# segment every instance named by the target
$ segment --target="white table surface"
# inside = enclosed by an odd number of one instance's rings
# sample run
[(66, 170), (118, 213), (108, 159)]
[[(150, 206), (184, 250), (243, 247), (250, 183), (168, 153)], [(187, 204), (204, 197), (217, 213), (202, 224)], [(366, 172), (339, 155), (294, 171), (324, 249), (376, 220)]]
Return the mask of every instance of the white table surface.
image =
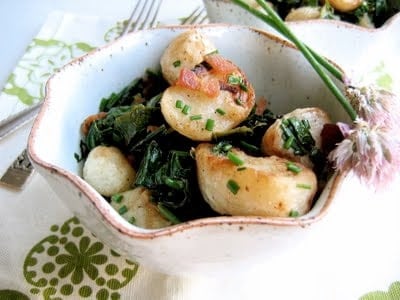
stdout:
[[(400, 236), (398, 232), (400, 225), (399, 213), (400, 209), (400, 186), (398, 181), (380, 193), (374, 193), (354, 180), (344, 184), (344, 190), (339, 196), (328, 215), (319, 225), (311, 241), (299, 248), (298, 255), (288, 256), (282, 270), (276, 265), (272, 267), (274, 274), (261, 269), (270, 267), (262, 264), (249, 274), (263, 274), (264, 278), (236, 277), (230, 282), (225, 278), (218, 281), (234, 284), (226, 294), (227, 299), (239, 299), (246, 294), (246, 290), (252, 290), (258, 293), (258, 299), (263, 299), (267, 295), (273, 296), (267, 299), (293, 299), (290, 295), (297, 294), (299, 299), (356, 299), (368, 292), (376, 290), (387, 290), (389, 285), (400, 278)], [(0, 5), (0, 26), (2, 34), (0, 40), (0, 86), (2, 86), (24, 52), (27, 46), (40, 29), (49, 12), (55, 10), (62, 10), (78, 14), (106, 16), (112, 14), (127, 18), (132, 5), (128, 0), (109, 1), (89, 0), (1, 0)], [(25, 145), (30, 128), (29, 124), (17, 132), (0, 141), (0, 172), (2, 173)], [(23, 201), (29, 191), (36, 197), (47, 197), (56, 198), (39, 175), (35, 174), (23, 193), (0, 188), (0, 201), (2, 205), (10, 201)], [(217, 281), (200, 280), (193, 288), (193, 292), (200, 297), (207, 288), (226, 289), (226, 285), (218, 287)], [(51, 212), (44, 211), (44, 217), (51, 219)], [(289, 272), (287, 267), (293, 264), (297, 267)], [(17, 223), (19, 216), (10, 216)], [(236, 295), (235, 289), (241, 290)], [(177, 15), (180, 8), (177, 4)], [(276, 264), (283, 262), (282, 258)]]

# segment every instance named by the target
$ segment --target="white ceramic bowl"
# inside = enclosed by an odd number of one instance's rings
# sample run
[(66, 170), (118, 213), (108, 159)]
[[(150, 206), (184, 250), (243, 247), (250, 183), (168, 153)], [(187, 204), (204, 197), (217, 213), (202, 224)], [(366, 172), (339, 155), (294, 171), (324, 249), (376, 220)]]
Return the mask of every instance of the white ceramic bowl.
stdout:
[[(68, 64), (50, 79), (47, 85), (45, 101), (29, 137), (28, 152), (35, 167), (67, 206), (94, 235), (117, 251), (149, 267), (170, 274), (186, 274), (210, 272), (244, 264), (255, 263), (285, 252), (304, 240), (321, 218), (326, 214), (346, 174), (340, 174), (333, 177), (309, 213), (298, 218), (224, 217), (200, 219), (157, 230), (142, 229), (128, 223), (111, 207), (105, 199), (80, 177), (81, 169), (74, 157), (75, 152), (79, 153), (80, 125), (85, 117), (98, 111), (100, 99), (123, 88), (134, 78), (143, 75), (146, 68), (158, 67), (160, 57), (165, 48), (173, 38), (188, 29), (184, 27), (169, 27), (133, 33)], [(284, 113), (298, 107), (319, 106), (329, 112), (333, 120), (345, 120), (345, 113), (297, 50), (272, 35), (245, 27), (221, 25), (204, 25), (197, 28), (213, 41), (221, 54), (235, 62), (248, 76), (255, 88), (257, 97), (264, 96), (271, 102), (270, 108), (277, 113)]]

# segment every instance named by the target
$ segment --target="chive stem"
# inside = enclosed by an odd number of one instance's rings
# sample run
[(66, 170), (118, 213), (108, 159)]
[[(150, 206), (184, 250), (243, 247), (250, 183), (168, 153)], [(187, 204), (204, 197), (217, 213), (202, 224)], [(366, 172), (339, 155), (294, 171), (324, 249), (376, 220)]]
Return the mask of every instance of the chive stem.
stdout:
[(259, 5), (267, 12), (267, 14), (263, 13), (255, 8), (252, 7), (242, 0), (232, 0), (232, 2), (243, 8), (250, 13), (259, 18), (283, 35), (288, 39), (293, 42), (314, 69), (348, 114), (353, 121), (357, 118), (357, 113), (343, 94), (321, 67), (322, 66), (326, 68), (331, 74), (343, 82), (344, 82), (344, 75), (335, 67), (304, 44), (295, 36), (276, 12), (266, 3), (262, 0), (256, 0)]
[(159, 209), (160, 214), (173, 224), (178, 224), (182, 222), (167, 208), (161, 203), (159, 202), (157, 205), (158, 211)]
[(165, 177), (164, 180), (164, 182), (167, 186), (172, 188), (176, 190), (182, 190), (184, 187), (184, 185), (182, 181), (170, 178), (171, 177)]
[(202, 117), (199, 113), (199, 115), (194, 115), (190, 116), (190, 120), (198, 120), (202, 119)]
[(217, 107), (216, 112), (221, 115), (225, 115), (226, 113), (223, 109), (219, 108), (218, 109)]
[(182, 113), (186, 115), (188, 114), (190, 110), (190, 106), (186, 104), (185, 104), (183, 108), (182, 109)]
[(240, 188), (240, 187), (237, 182), (232, 179), (230, 179), (230, 181), (229, 179), (227, 183), (227, 187), (232, 193), (232, 194), (236, 195), (238, 192)]
[(121, 203), (122, 199), (123, 199), (123, 195), (119, 194), (115, 194), (111, 196), (111, 201), (114, 201), (116, 203)]
[(244, 161), (235, 154), (233, 152), (229, 151), (227, 154), (228, 159), (234, 164), (237, 166), (241, 166), (244, 165)]
[(215, 123), (216, 122), (212, 119), (207, 119), (206, 123), (205, 128), (207, 131), (213, 131)]
[(182, 100), (176, 100), (175, 107), (181, 109), (183, 107), (183, 103)]
[(119, 214), (121, 215), (125, 214), (128, 210), (128, 208), (124, 205), (120, 207), (118, 211)]
[(286, 163), (287, 169), (287, 170), (292, 172), (296, 174), (300, 173), (302, 169), (299, 166), (292, 162), (288, 162)]
[(305, 189), (310, 189), (312, 188), (311, 185), (303, 183), (299, 183), (295, 185), (297, 186), (295, 187)]

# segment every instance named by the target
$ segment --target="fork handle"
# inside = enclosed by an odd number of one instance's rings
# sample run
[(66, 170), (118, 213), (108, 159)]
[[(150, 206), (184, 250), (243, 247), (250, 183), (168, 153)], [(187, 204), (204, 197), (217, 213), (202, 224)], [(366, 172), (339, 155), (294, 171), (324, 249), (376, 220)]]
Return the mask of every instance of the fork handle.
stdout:
[(11, 117), (6, 119), (2, 122), (0, 122), (0, 140), (1, 140), (8, 135), (12, 133), (23, 126), (36, 117), (42, 105), (43, 101), (41, 101), (23, 110)]

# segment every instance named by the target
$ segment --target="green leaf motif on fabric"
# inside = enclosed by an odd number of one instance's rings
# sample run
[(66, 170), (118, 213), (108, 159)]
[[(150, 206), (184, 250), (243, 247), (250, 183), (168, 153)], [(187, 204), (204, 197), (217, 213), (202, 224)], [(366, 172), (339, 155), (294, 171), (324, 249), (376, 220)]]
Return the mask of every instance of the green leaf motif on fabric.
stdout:
[(34, 39), (28, 47), (26, 52), (23, 57), (19, 62), (14, 71), (9, 77), (3, 89), (4, 93), (17, 98), (21, 102), (27, 105), (36, 103), (42, 100), (44, 96), (45, 85), (49, 77), (56, 72), (63, 66), (74, 58), (78, 57), (96, 48), (83, 42), (68, 44), (62, 41), (52, 39), (48, 40)]
[(392, 76), (389, 74), (387, 72), (384, 62), (381, 61), (379, 65), (374, 68), (373, 72), (377, 76), (376, 79), (376, 84), (380, 87), (387, 90), (392, 90), (393, 80)]
[(105, 32), (104, 37), (104, 41), (106, 42), (110, 42), (114, 40), (120, 36), (122, 32), (128, 21), (126, 20), (125, 20), (121, 22), (118, 22), (112, 27)]
[(136, 275), (138, 268), (138, 264), (122, 257), (99, 241), (95, 237), (85, 230), (77, 218), (71, 218), (60, 226), (54, 225), (50, 227), (51, 234), (43, 239), (30, 250), (24, 261), (23, 272), (26, 280), (33, 288), (29, 291), (34, 295), (41, 294), (44, 299), (63, 299), (67, 296), (73, 299), (79, 298), (102, 299), (119, 299), (120, 295), (117, 291), (127, 285)]
[(0, 300), (29, 300), (29, 297), (26, 295), (18, 291), (14, 290), (7, 289), (5, 290), (0, 290)]
[(359, 300), (395, 300), (400, 299), (400, 281), (395, 281), (397, 282), (392, 283), (389, 288), (387, 292), (383, 291), (376, 291), (370, 292), (362, 296)]

